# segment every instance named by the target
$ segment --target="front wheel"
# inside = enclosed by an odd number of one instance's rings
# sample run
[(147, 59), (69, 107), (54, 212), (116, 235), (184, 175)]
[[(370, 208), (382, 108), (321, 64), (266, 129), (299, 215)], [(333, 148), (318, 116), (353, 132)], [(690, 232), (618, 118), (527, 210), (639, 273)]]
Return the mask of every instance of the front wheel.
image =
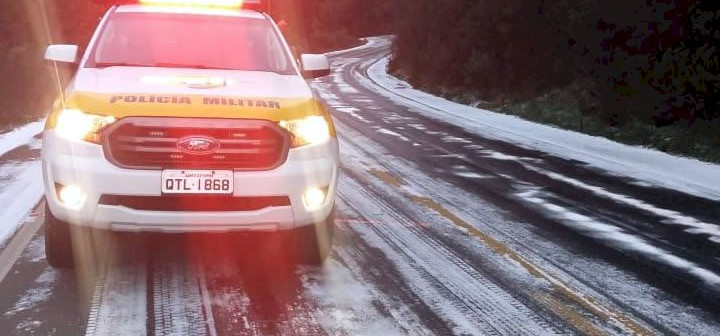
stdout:
[(328, 258), (331, 253), (335, 226), (335, 211), (334, 208), (329, 217), (323, 221), (307, 227), (298, 228), (296, 233), (298, 248), (303, 252), (302, 254), (305, 258), (305, 262), (309, 264), (320, 265)]
[(71, 233), (69, 224), (54, 217), (51, 212), (46, 202), (44, 206), (45, 247), (46, 260), (52, 267), (59, 268), (73, 268), (74, 264), (74, 257)]

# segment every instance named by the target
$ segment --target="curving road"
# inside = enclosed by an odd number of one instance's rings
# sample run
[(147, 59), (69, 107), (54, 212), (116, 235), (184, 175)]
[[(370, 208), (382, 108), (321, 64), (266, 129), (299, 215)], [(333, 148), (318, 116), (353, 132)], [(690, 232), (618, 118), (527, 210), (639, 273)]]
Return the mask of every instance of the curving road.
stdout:
[[(0, 335), (543, 335), (558, 334), (613, 335), (720, 335), (720, 284), (713, 281), (720, 272), (719, 246), (706, 232), (720, 221), (719, 202), (649, 185), (542, 152), (469, 132), (460, 127), (423, 116), (422, 110), (434, 108), (390, 92), (368, 75), (368, 69), (389, 54), (388, 40), (374, 39), (367, 46), (332, 55), (334, 74), (312, 84), (333, 111), (341, 141), (342, 167), (338, 204), (340, 213), (333, 256), (323, 267), (299, 266), (273, 237), (243, 236), (129, 236), (116, 239), (94, 236), (98, 259), (88, 260), (79, 272), (56, 271), (44, 262), (41, 216), (37, 209), (24, 219), (25, 223), (0, 254), (0, 325)], [(38, 140), (0, 156), (0, 192), (22, 181), (23, 173), (37, 168)]]

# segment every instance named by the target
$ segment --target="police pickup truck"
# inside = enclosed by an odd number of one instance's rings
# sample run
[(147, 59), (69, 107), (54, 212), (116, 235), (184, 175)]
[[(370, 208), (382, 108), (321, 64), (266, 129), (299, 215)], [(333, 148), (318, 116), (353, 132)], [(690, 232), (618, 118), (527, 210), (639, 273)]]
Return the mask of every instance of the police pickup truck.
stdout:
[(313, 262), (321, 262), (328, 254), (332, 240), (339, 159), (338, 141), (330, 114), (305, 81), (330, 74), (326, 56), (306, 54), (295, 57), (272, 18), (264, 12), (235, 0), (193, 1), (142, 0), (137, 3), (112, 6), (103, 17), (79, 61), (77, 45), (50, 45), (44, 57), (53, 62), (77, 63), (78, 71), (49, 116), (43, 138), (42, 163), (46, 198), (45, 219), (47, 261), (54, 267), (71, 268), (83, 249), (78, 247), (84, 233), (92, 231), (192, 233), (204, 232), (261, 231), (289, 235), (299, 248), (310, 251)]

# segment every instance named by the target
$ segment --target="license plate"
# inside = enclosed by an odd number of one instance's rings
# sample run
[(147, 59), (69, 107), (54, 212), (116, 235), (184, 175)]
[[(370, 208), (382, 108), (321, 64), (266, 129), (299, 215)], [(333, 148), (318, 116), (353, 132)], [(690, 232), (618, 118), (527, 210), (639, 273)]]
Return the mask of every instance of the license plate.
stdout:
[(167, 194), (232, 194), (234, 189), (233, 171), (190, 170), (164, 170), (162, 173), (162, 193)]

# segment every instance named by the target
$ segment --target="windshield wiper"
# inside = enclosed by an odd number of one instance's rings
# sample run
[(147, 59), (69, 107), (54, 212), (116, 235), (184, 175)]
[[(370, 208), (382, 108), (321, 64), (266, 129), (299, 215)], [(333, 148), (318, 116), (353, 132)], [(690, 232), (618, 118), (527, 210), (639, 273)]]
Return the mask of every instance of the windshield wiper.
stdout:
[(278, 71), (269, 70), (251, 69), (241, 69), (225, 67), (219, 67), (211, 66), (200, 64), (194, 64), (174, 63), (162, 62), (150, 64), (124, 63), (126, 62), (99, 62), (94, 64), (94, 67), (99, 68), (104, 68), (117, 66), (132, 67), (150, 67), (173, 68), (203, 69), (214, 70), (226, 70), (247, 71), (270, 72), (282, 75), (285, 73)]
[(201, 69), (205, 69), (226, 70), (236, 70), (238, 69), (234, 69), (225, 67), (218, 67), (210, 66), (199, 64), (191, 64), (175, 63), (159, 62), (161, 63), (156, 63), (152, 66), (158, 67), (175, 68), (180, 68)]
[(99, 68), (115, 67), (119, 66), (128, 67), (151, 67), (154, 65), (148, 64), (138, 64), (134, 63), (118, 62), (99, 62), (94, 64), (94, 67)]

